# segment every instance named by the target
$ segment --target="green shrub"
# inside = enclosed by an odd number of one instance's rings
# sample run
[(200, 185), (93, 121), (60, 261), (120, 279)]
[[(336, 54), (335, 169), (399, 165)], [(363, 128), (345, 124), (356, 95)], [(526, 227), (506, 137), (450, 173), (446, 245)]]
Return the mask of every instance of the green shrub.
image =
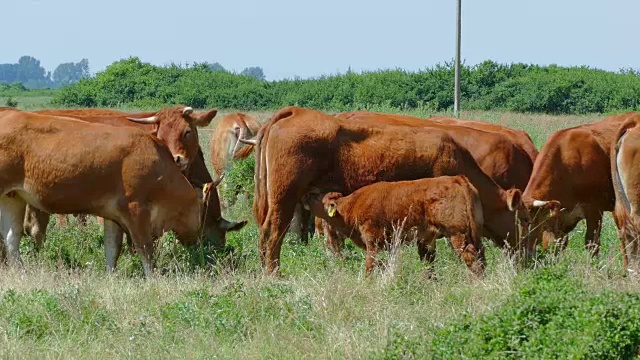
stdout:
[(569, 265), (564, 264), (536, 270), (525, 279), (513, 297), (490, 313), (479, 318), (469, 318), (441, 330), (435, 337), (432, 350), (434, 358), (531, 358), (632, 358), (640, 345), (640, 297), (636, 294), (607, 291), (597, 293), (589, 292), (579, 280), (571, 277), (568, 270)]
[[(62, 88), (53, 99), (58, 106), (108, 107), (128, 105), (147, 108), (181, 103), (200, 108), (211, 107), (251, 110), (272, 109), (293, 105), (328, 110), (343, 111), (384, 106), (395, 109), (408, 109), (425, 108), (434, 111), (449, 110), (453, 105), (453, 86), (454, 67), (451, 61), (416, 73), (399, 69), (335, 75), (309, 79), (289, 79), (278, 81), (261, 81), (253, 77), (212, 70), (207, 64), (194, 64), (190, 66), (153, 66), (134, 57), (116, 62), (95, 76)], [(474, 66), (462, 66), (461, 87), (463, 108), (481, 110), (498, 109), (522, 112), (539, 112), (559, 114), (582, 113), (601, 113), (640, 109), (640, 79), (635, 71), (610, 72), (584, 67), (541, 66), (522, 64), (499, 64), (492, 61), (486, 61)]]

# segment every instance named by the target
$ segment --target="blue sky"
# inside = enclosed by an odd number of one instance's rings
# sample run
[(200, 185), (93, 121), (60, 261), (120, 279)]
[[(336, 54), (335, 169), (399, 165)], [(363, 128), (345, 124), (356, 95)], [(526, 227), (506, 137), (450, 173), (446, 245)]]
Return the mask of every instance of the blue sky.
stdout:
[[(16, 62), (20, 55), (30, 55), (40, 59), (45, 68), (52, 70), (60, 63), (88, 58), (92, 72), (101, 70), (114, 61), (130, 56), (138, 56), (144, 61), (159, 65), (197, 61), (220, 62), (225, 68), (239, 71), (248, 66), (261, 66), (270, 80), (296, 76), (307, 77), (344, 72), (350, 67), (355, 71), (397, 67), (409, 70), (418, 70), (453, 59), (455, 35), (455, 0), (341, 0), (304, 1), (282, 0), (244, 0), (222, 1), (190, 0), (171, 1), (161, 0), (10, 0), (4, 7), (0, 26), (0, 63)], [(567, 65), (586, 65), (608, 70), (630, 67), (640, 69), (640, 54), (638, 20), (640, 0), (537, 0), (463, 0), (462, 56), (467, 64), (475, 64), (487, 59), (508, 63), (515, 62)]]

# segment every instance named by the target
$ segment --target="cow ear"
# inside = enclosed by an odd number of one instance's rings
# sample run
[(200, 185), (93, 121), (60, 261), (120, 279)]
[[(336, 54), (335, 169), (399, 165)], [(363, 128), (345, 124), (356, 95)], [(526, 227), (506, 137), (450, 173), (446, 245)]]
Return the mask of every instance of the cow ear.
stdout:
[(155, 137), (157, 137), (158, 133), (158, 128), (157, 124), (154, 124), (153, 129), (148, 133)]
[(230, 222), (222, 218), (221, 221), (220, 227), (227, 232), (232, 231), (237, 231), (241, 229), (247, 224), (246, 220), (238, 222)]
[(193, 113), (188, 116), (190, 116), (192, 120), (194, 125), (198, 127), (204, 127), (208, 126), (216, 115), (218, 111), (217, 109), (213, 109), (206, 112)]
[(543, 208), (551, 211), (550, 217), (558, 216), (561, 210), (561, 204), (559, 201), (555, 200), (550, 200)]
[(520, 190), (518, 189), (511, 189), (507, 191), (507, 205), (510, 211), (514, 211), (518, 209), (520, 206), (522, 202), (522, 194)]

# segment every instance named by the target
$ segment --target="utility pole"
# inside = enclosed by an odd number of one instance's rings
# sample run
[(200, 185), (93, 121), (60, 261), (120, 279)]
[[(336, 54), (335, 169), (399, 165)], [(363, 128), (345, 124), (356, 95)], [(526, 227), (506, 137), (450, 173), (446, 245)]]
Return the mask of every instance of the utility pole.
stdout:
[(461, 0), (457, 0), (456, 25), (456, 46), (455, 63), (454, 96), (454, 117), (458, 117), (460, 110), (460, 59), (461, 37)]

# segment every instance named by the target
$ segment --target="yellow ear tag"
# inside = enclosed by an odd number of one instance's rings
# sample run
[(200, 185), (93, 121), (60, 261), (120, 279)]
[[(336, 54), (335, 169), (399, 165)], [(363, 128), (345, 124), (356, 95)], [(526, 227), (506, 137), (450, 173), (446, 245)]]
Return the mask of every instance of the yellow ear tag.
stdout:
[(333, 217), (335, 216), (336, 208), (333, 206), (329, 208), (328, 213), (329, 217)]
[(205, 183), (202, 191), (204, 196), (205, 194), (205, 197), (208, 190), (211, 185), (210, 183), (206, 183), (206, 185)]

